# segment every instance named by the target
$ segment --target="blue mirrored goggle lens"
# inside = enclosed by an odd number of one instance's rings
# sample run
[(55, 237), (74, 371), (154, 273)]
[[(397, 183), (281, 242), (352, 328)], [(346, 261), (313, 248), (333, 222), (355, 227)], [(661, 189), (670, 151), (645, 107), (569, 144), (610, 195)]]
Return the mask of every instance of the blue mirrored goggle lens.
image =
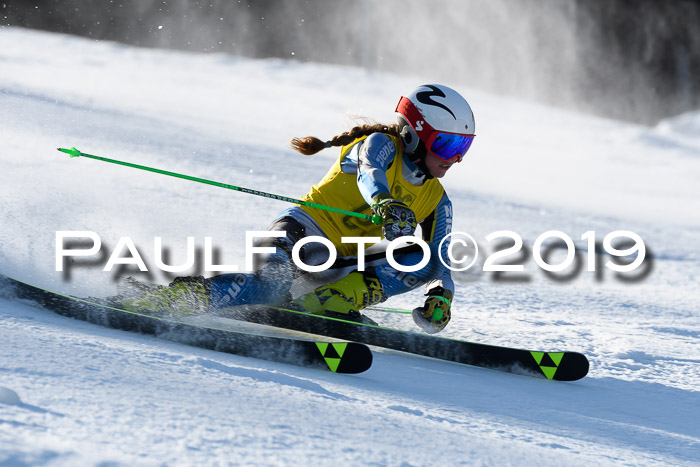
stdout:
[(473, 141), (474, 136), (470, 136), (447, 133), (439, 133), (432, 142), (430, 149), (431, 152), (441, 158), (446, 160), (450, 159), (456, 155), (463, 157), (467, 152)]

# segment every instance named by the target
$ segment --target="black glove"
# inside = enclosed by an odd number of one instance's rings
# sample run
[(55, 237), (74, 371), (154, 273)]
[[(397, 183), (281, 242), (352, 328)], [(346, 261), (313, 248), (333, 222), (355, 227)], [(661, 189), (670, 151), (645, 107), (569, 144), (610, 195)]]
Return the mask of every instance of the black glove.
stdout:
[(382, 227), (384, 238), (390, 241), (402, 236), (409, 236), (414, 234), (417, 225), (414, 212), (402, 202), (393, 198), (389, 193), (378, 193), (372, 200), (372, 209), (375, 214), (382, 217)]
[(453, 295), (452, 292), (441, 287), (437, 287), (430, 290), (427, 298), (423, 307), (415, 308), (412, 314), (415, 323), (427, 333), (432, 334), (439, 332), (446, 327), (451, 317), (451, 304)]

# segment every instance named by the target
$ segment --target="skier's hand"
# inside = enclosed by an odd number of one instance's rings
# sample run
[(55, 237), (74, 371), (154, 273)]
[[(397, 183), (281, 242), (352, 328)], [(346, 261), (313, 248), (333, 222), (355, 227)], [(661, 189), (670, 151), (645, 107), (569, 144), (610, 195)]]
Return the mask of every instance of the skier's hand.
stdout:
[(409, 236), (414, 234), (417, 225), (416, 220), (415, 213), (402, 202), (393, 198), (389, 193), (380, 193), (373, 197), (371, 207), (374, 213), (382, 217), (382, 227), (384, 238), (390, 241), (402, 236)]
[(441, 287), (437, 287), (430, 290), (427, 298), (423, 307), (414, 308), (412, 315), (415, 323), (427, 333), (432, 334), (439, 332), (444, 329), (449, 322), (451, 317), (451, 304), (453, 295), (450, 290), (446, 290)]

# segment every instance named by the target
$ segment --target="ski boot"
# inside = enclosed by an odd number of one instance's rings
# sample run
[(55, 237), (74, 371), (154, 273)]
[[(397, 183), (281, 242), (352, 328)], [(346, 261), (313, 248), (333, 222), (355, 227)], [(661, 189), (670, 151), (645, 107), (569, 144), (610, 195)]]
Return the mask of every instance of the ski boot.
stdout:
[(210, 303), (210, 281), (201, 276), (195, 277), (178, 277), (167, 286), (146, 287), (137, 297), (124, 299), (121, 304), (125, 310), (158, 316), (173, 316), (180, 317), (200, 315), (208, 312)]
[(386, 300), (382, 285), (375, 276), (367, 272), (363, 273), (355, 271), (340, 280), (318, 288), (311, 292), (301, 296), (291, 302), (291, 306), (310, 313), (321, 315), (348, 318), (355, 321), (372, 321), (358, 313), (362, 309)]

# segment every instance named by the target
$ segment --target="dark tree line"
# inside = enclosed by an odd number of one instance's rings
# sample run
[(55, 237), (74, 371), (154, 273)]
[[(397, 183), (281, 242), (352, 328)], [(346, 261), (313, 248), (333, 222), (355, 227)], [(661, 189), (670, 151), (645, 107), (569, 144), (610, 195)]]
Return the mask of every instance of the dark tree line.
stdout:
[(253, 57), (281, 57), (307, 61), (357, 65), (393, 72), (432, 75), (439, 79), (502, 93), (539, 99), (555, 105), (576, 107), (590, 112), (646, 123), (700, 107), (700, 0), (341, 0), (0, 0), (0, 25), (22, 26), (138, 45), (206, 52), (221, 52)]

